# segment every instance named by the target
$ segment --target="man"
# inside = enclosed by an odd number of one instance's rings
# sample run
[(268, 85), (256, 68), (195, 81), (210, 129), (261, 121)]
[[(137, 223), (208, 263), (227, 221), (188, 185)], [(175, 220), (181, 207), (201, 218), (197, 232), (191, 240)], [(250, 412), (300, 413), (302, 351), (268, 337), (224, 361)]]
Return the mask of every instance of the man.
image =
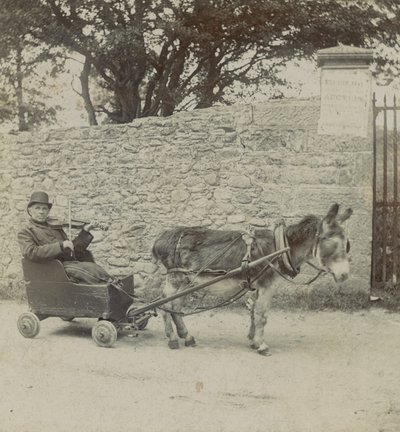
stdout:
[(30, 217), (28, 224), (18, 234), (18, 241), (23, 257), (34, 262), (56, 259), (62, 262), (68, 276), (74, 282), (91, 284), (111, 282), (112, 278), (105, 270), (94, 262), (92, 255), (87, 249), (93, 238), (90, 229), (94, 228), (94, 224), (90, 223), (84, 226), (75, 239), (69, 239), (61, 225), (54, 225), (50, 223), (49, 215), (52, 205), (49, 201), (49, 197), (47, 193), (39, 191), (32, 193), (30, 200), (27, 206), (27, 211)]

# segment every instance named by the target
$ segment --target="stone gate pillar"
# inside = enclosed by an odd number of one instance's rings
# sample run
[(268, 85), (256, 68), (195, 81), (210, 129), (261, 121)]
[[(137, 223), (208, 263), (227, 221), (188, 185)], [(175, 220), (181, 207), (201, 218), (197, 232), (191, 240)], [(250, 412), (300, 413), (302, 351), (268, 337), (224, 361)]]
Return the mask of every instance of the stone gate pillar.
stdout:
[(369, 66), (373, 57), (373, 50), (342, 45), (317, 51), (317, 63), (321, 70), (321, 103), (320, 116), (318, 124), (318, 133), (329, 135), (348, 135), (366, 137), (367, 135), (371, 103), (371, 96), (372, 78)]

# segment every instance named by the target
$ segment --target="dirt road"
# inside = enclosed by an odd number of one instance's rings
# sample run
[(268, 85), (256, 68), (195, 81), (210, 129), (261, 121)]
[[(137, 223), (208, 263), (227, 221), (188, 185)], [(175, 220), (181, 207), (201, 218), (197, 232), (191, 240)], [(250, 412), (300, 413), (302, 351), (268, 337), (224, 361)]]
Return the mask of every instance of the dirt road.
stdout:
[(222, 311), (189, 317), (187, 322), (197, 339), (198, 347), (172, 351), (167, 348), (160, 318), (154, 318), (138, 338), (120, 337), (113, 349), (98, 348), (89, 336), (94, 320), (79, 320), (67, 323), (55, 318), (43, 321), (40, 334), (34, 339), (25, 339), (17, 333), (16, 322), (19, 313), (26, 311), (26, 306), (2, 301), (0, 308), (2, 323), (0, 330), (0, 432), (102, 432), (127, 430), (138, 432), (204, 431), (322, 432), (400, 432), (400, 315), (378, 310), (352, 314), (335, 312), (306, 313), (273, 311), (270, 316), (269, 337), (272, 356), (262, 357), (247, 348), (247, 311)]

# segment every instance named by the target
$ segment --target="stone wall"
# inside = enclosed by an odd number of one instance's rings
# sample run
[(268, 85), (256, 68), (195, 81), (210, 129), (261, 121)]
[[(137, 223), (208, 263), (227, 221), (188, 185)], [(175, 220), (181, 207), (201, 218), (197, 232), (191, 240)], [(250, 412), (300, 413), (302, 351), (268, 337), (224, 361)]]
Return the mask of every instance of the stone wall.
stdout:
[(0, 281), (3, 286), (15, 287), (21, 281), (20, 256), (16, 241), (16, 233), (26, 217), (26, 203), (32, 190), (46, 190), (54, 200), (53, 215), (66, 217), (68, 196), (72, 201), (73, 216), (82, 219), (99, 219), (109, 224), (109, 231), (95, 233), (95, 240), (91, 248), (98, 262), (115, 274), (135, 273), (137, 285), (158, 284), (160, 276), (151, 260), (151, 245), (161, 230), (181, 225), (200, 225), (215, 228), (234, 228), (242, 230), (250, 223), (272, 225), (282, 216), (289, 223), (311, 213), (323, 216), (332, 202), (355, 209), (347, 226), (352, 242), (352, 276), (368, 285), (370, 268), (372, 188), (372, 147), (370, 139), (317, 135), (319, 100), (285, 100), (260, 104), (213, 108), (178, 114), (168, 118), (148, 118), (136, 120), (132, 124), (57, 130), (35, 135), (24, 133), (2, 137), (0, 166), (1, 170), (0, 201), (2, 247), (0, 254)]

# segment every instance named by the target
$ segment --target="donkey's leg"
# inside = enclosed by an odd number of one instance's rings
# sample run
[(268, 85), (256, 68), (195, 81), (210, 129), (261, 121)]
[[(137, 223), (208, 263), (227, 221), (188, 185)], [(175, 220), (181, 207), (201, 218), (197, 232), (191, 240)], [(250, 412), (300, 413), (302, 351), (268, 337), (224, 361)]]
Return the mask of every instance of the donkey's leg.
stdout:
[(258, 294), (254, 306), (254, 337), (251, 346), (256, 349), (260, 354), (265, 355), (269, 355), (269, 348), (265, 341), (265, 328), (267, 323), (267, 319), (273, 293), (271, 287), (260, 287), (258, 290)]
[(248, 337), (252, 342), (250, 347), (254, 348), (253, 341), (255, 334), (254, 312), (254, 306), (257, 295), (257, 291), (251, 295), (246, 302), (246, 305), (249, 310), (250, 314), (250, 326), (249, 330)]
[[(177, 311), (178, 313), (172, 313), (172, 319), (175, 324), (177, 332), (179, 337), (185, 339), (185, 346), (195, 346), (195, 341), (194, 337), (190, 335), (184, 322), (182, 316), (179, 312), (182, 311), (185, 298), (181, 297), (176, 299), (171, 302), (171, 308), (173, 311)], [(186, 275), (181, 273), (177, 273), (174, 277), (174, 285), (182, 288), (186, 287), (191, 283), (190, 279)]]
[[(172, 314), (172, 318), (175, 324), (177, 331), (179, 337), (185, 339), (185, 346), (195, 346), (196, 344), (195, 338), (191, 335), (189, 333), (183, 319), (182, 315), (178, 314)], [(182, 308), (181, 304), (178, 308), (180, 311)]]
[(162, 312), (163, 320), (164, 318), (165, 333), (168, 339), (168, 344), (169, 348), (174, 349), (178, 349), (179, 347), (179, 342), (174, 330), (172, 322), (171, 314), (167, 312)]
[[(171, 313), (163, 310), (162, 315), (164, 320), (165, 332), (166, 336), (168, 339), (168, 344), (169, 348), (174, 349), (179, 349), (179, 341), (174, 329), (173, 324)], [(167, 275), (167, 280), (163, 292), (163, 296), (166, 297), (170, 296), (176, 293), (178, 289), (175, 279), (173, 275)], [(165, 309), (173, 309), (173, 302), (165, 304)]]

